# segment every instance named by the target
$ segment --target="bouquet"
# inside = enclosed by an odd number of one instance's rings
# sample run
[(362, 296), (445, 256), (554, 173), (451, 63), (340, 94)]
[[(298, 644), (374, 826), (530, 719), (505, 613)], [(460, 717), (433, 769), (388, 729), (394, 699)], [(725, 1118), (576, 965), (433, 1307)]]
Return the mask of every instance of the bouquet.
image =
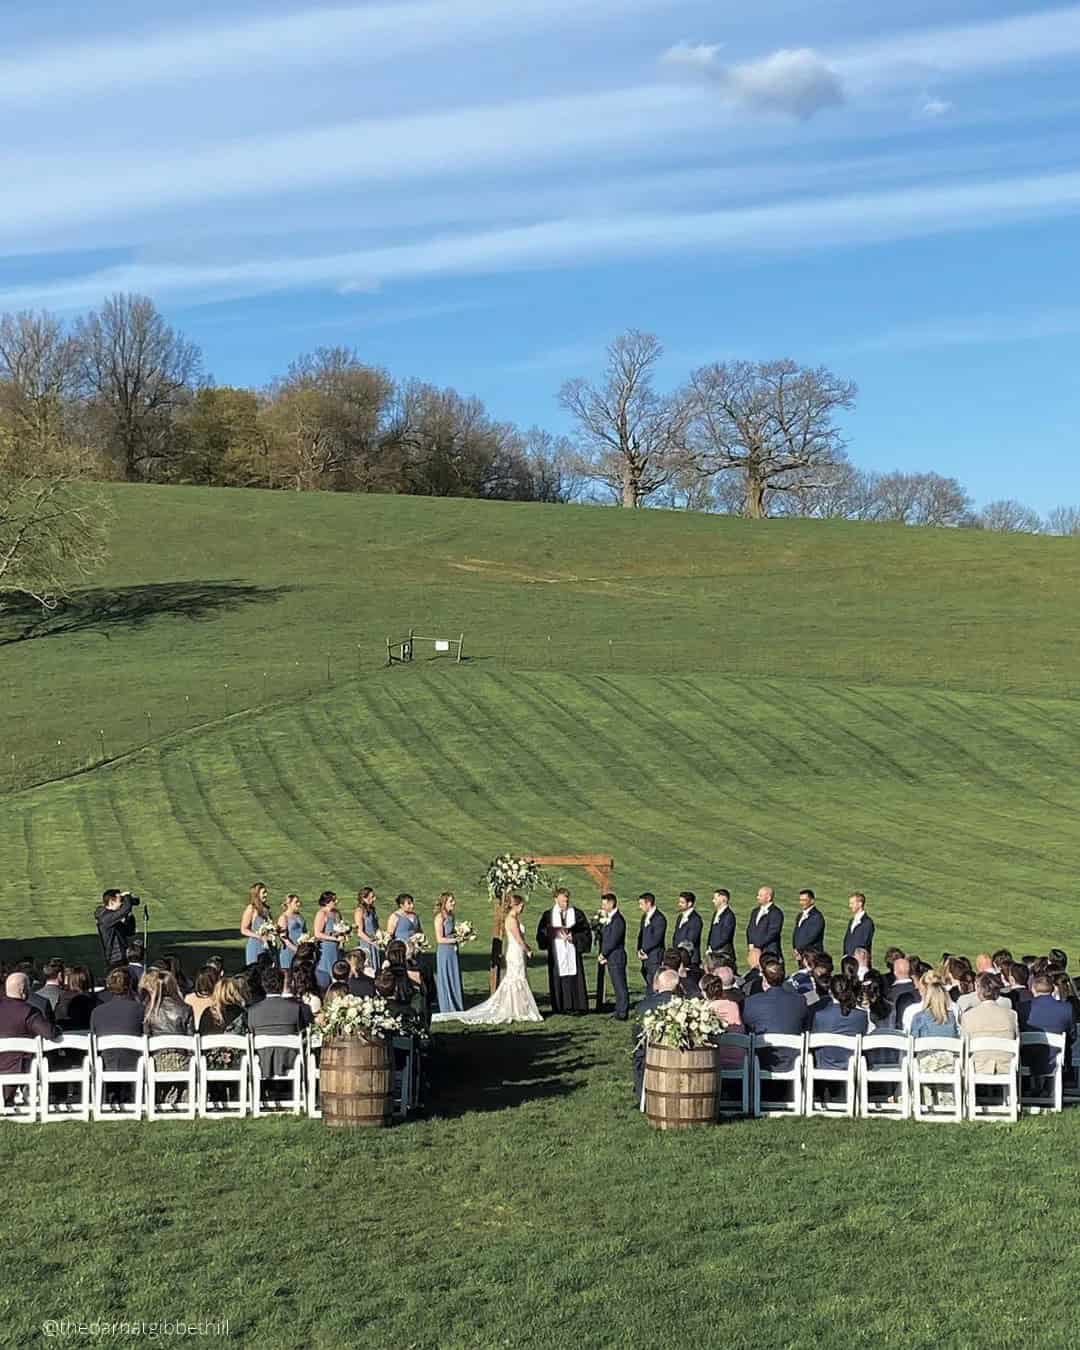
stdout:
[(430, 946), (426, 936), (421, 930), (412, 936), (407, 942), (406, 946), (408, 956), (413, 957), (421, 953), (425, 953), (430, 951)]
[(366, 940), (372, 944), (380, 951), (384, 951), (388, 945), (390, 940), (389, 936), (384, 929), (379, 928), (372, 937)]
[(530, 858), (516, 858), (508, 854), (500, 854), (489, 864), (485, 876), (485, 880), (490, 898), (494, 899), (508, 892), (517, 891), (528, 892), (538, 885), (547, 883), (541, 866)]
[(283, 934), (276, 924), (266, 922), (259, 931), (259, 935), (263, 942), (267, 951), (274, 952), (280, 951), (284, 944)]
[(590, 925), (595, 939), (599, 942), (603, 928), (608, 924), (609, 916), (602, 911), (598, 911), (590, 918)]
[(399, 1033), (403, 1025), (401, 1016), (391, 1012), (385, 1000), (379, 996), (363, 998), (351, 995), (343, 995), (333, 1001), (328, 1009), (319, 1013), (315, 1020), (325, 1038), (340, 1036), (383, 1037)]
[(455, 923), (454, 935), (460, 944), (466, 943), (476, 939), (477, 934), (472, 924), (466, 921), (459, 924)]
[(704, 1047), (725, 1030), (726, 1025), (701, 999), (675, 998), (644, 1015), (642, 1037), (646, 1043), (681, 1050), (690, 1050)]

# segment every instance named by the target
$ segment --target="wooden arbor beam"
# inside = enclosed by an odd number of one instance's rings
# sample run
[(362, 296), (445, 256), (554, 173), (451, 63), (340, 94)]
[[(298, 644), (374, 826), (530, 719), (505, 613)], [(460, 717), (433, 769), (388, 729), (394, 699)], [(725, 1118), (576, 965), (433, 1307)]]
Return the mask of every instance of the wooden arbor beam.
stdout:
[(587, 854), (585, 855), (530, 855), (531, 860), (543, 866), (570, 866), (583, 868), (596, 881), (601, 893), (610, 890), (610, 875), (614, 868), (614, 859), (608, 855)]

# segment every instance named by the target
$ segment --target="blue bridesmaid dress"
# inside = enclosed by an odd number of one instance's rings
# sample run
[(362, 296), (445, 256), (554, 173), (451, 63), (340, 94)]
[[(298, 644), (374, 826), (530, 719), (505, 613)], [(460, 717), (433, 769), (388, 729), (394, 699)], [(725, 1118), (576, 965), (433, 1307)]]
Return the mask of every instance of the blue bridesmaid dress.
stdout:
[(417, 932), (422, 931), (422, 926), (419, 916), (414, 914), (410, 916), (399, 912), (393, 939), (407, 943)]
[(377, 914), (372, 910), (364, 910), (362, 932), (363, 936), (373, 941), (362, 943), (368, 962), (373, 968), (374, 972), (378, 973), (381, 962), (380, 951), (373, 939), (378, 931), (378, 921)]
[[(436, 977), (438, 1004), (440, 1013), (461, 1012), (464, 1008), (460, 970), (459, 951), (457, 946), (439, 942), (436, 947), (437, 962)], [(443, 936), (449, 936), (453, 934), (455, 926), (453, 915), (443, 915)]]
[[(306, 928), (305, 919), (300, 915), (291, 915), (287, 921), (286, 930), (288, 941), (298, 945), (300, 939)], [(280, 965), (282, 969), (288, 969), (294, 961), (295, 953), (283, 944), (280, 953)]]
[[(260, 955), (266, 948), (262, 942), (254, 938), (248, 938), (246, 943), (245, 956), (245, 964), (250, 965), (255, 963)], [(270, 921), (257, 913), (250, 925), (251, 930), (257, 933)]]
[(340, 946), (337, 941), (321, 939), (319, 944), (320, 948), (320, 956), (315, 972), (317, 982), (321, 990), (326, 990), (333, 981), (332, 967), (339, 958)]

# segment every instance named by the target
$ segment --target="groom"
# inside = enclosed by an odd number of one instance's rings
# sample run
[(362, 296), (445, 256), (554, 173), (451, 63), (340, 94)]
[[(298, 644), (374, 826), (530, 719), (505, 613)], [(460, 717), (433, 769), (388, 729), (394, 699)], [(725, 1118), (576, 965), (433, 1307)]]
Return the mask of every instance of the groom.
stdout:
[(581, 1014), (588, 1011), (588, 1001), (582, 956), (591, 948), (591, 929), (586, 914), (571, 905), (569, 891), (562, 887), (555, 892), (552, 907), (541, 915), (536, 936), (538, 948), (547, 952), (551, 1007), (553, 1012)]

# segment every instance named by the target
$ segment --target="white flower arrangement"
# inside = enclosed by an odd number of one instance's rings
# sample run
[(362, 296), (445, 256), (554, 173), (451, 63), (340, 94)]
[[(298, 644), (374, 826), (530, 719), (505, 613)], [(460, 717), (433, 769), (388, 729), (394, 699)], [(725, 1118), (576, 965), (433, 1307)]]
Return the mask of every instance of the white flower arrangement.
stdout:
[(266, 923), (259, 929), (259, 935), (268, 951), (275, 952), (280, 951), (284, 943), (283, 934), (275, 923)]
[(521, 891), (527, 893), (539, 885), (546, 884), (546, 878), (540, 864), (529, 858), (516, 858), (508, 854), (499, 854), (488, 866), (485, 877), (490, 898), (494, 899), (509, 892)]
[(461, 924), (455, 923), (454, 934), (460, 945), (474, 940), (478, 937), (476, 931), (472, 924), (464, 920)]
[(399, 1033), (402, 1029), (402, 1018), (390, 1010), (385, 1000), (379, 996), (363, 998), (350, 995), (343, 995), (334, 1000), (327, 1009), (317, 1015), (316, 1020), (324, 1039), (340, 1036), (353, 1036), (369, 1038), (384, 1037)]
[(406, 942), (407, 954), (411, 957), (430, 951), (430, 945), (426, 936), (422, 931), (418, 931)]
[(708, 1006), (703, 1000), (675, 997), (667, 1003), (646, 1013), (643, 1019), (642, 1036), (646, 1043), (681, 1050), (701, 1049), (726, 1029), (726, 1025)]
[(380, 951), (384, 951), (388, 945), (390, 940), (389, 936), (385, 930), (379, 927), (372, 936), (364, 938), (365, 942), (376, 947)]
[(314, 933), (310, 931), (304, 931), (299, 937), (297, 941), (297, 948), (306, 944), (316, 945), (316, 939)]

